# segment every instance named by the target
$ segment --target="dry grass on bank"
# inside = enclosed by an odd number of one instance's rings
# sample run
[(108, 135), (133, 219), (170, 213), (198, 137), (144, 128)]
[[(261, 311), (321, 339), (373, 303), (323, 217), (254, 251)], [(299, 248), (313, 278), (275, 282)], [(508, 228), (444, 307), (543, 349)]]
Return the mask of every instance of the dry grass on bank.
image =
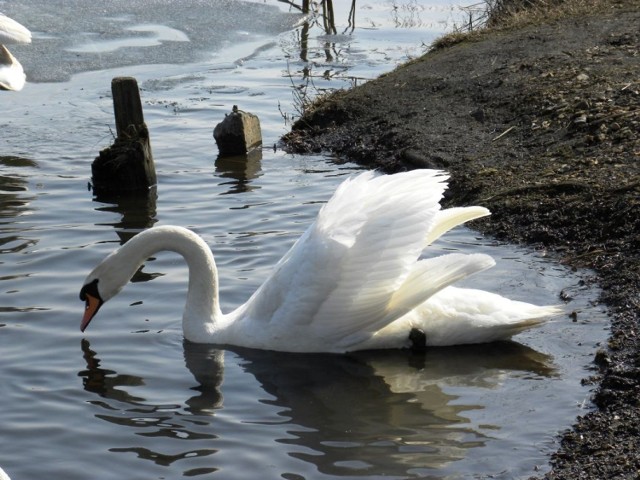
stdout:
[(515, 29), (530, 25), (546, 23), (569, 16), (591, 14), (609, 11), (616, 7), (635, 0), (483, 0), (483, 2), (469, 6), (465, 10), (469, 12), (469, 18), (466, 23), (458, 27), (454, 31), (435, 40), (431, 46), (431, 50), (438, 50), (465, 41), (475, 41), (481, 39), (485, 32), (490, 31)]

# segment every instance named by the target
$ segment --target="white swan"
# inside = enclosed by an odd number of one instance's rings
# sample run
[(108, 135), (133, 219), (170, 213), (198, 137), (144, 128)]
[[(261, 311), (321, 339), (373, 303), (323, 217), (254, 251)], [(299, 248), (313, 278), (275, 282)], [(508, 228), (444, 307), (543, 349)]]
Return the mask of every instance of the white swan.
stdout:
[(23, 89), (26, 79), (22, 66), (3, 44), (27, 43), (31, 43), (31, 32), (24, 26), (12, 19), (0, 13), (0, 90), (13, 90), (18, 91)]
[(446, 187), (446, 174), (431, 170), (415, 170), (393, 175), (381, 175), (369, 171), (343, 182), (312, 224), (276, 266), (270, 276), (245, 304), (228, 314), (222, 314), (219, 307), (217, 270), (209, 247), (198, 235), (184, 228), (172, 226), (155, 227), (138, 234), (100, 263), (86, 278), (79, 297), (87, 303), (80, 330), (85, 329), (102, 304), (117, 294), (147, 258), (162, 250), (175, 251), (185, 257), (189, 270), (188, 295), (183, 317), (184, 338), (194, 342), (222, 344), (292, 352), (342, 352), (368, 349), (418, 347), (487, 342), (507, 338), (560, 312), (557, 307), (541, 307), (514, 301), (483, 291), (449, 287), (452, 283), (494, 265), (493, 258), (483, 254), (450, 254), (420, 260), (423, 249), (442, 234), (460, 223), (490, 214), (484, 207), (471, 207), (440, 210), (439, 202)]

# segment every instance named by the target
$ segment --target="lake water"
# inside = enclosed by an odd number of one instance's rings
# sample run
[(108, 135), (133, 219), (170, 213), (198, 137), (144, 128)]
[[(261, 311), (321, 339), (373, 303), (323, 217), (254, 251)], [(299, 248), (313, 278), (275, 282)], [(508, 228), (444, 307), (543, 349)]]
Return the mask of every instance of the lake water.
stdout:
[[(128, 237), (152, 224), (176, 224), (193, 228), (212, 246), (220, 271), (223, 309), (228, 310), (244, 301), (309, 223), (340, 181), (359, 169), (354, 164), (337, 165), (325, 156), (291, 156), (272, 148), (297, 112), (300, 92), (312, 94), (369, 79), (424, 50), (421, 46), (457, 21), (458, 10), (447, 3), (369, 1), (359, 4), (353, 33), (347, 27), (347, 4), (337, 11), (338, 33), (329, 36), (312, 26), (305, 50), (300, 16), (278, 2), (118, 1), (103, 2), (27, 0), (0, 3), (0, 9), (34, 31), (34, 44), (10, 48), (23, 64), (30, 80), (23, 92), (0, 94), (0, 374), (3, 384), (0, 411), (0, 465), (15, 479), (171, 479), (185, 477), (236, 479), (517, 478), (544, 471), (558, 434), (589, 407), (589, 388), (581, 385), (599, 342), (606, 338), (606, 315), (595, 302), (598, 293), (583, 286), (580, 275), (522, 248), (499, 244), (468, 229), (456, 229), (432, 247), (437, 251), (489, 252), (498, 264), (466, 284), (537, 304), (559, 304), (560, 293), (572, 298), (566, 309), (577, 312), (577, 322), (566, 315), (509, 343), (430, 350), (425, 356), (402, 352), (369, 352), (350, 355), (298, 355), (183, 344), (180, 322), (186, 288), (186, 268), (178, 256), (160, 253), (103, 309), (85, 334), (78, 332), (83, 306), (77, 295), (87, 271)], [(157, 195), (146, 201), (98, 202), (87, 188), (92, 159), (112, 141), (111, 78), (122, 75), (134, 75), (140, 84), (159, 180)], [(246, 162), (219, 160), (211, 130), (235, 104), (260, 116), (266, 149)]]

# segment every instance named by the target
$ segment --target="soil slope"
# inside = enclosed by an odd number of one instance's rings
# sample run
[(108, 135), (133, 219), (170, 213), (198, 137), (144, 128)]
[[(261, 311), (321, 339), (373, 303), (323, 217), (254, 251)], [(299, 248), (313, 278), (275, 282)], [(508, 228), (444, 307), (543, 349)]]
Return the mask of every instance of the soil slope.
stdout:
[(288, 149), (300, 152), (331, 151), (342, 158), (389, 172), (415, 168), (440, 168), (451, 172), (451, 187), (445, 202), (451, 205), (484, 205), (492, 211), (491, 219), (474, 222), (473, 227), (505, 240), (527, 243), (556, 255), (566, 265), (593, 268), (611, 314), (610, 341), (594, 357), (598, 373), (585, 381), (595, 384), (594, 410), (577, 419), (572, 430), (562, 433), (559, 449), (552, 458), (549, 479), (639, 478), (640, 470), (640, 352), (638, 348), (640, 308), (640, 4), (636, 0), (610, 1), (588, 13), (575, 13), (515, 28), (492, 28), (432, 52), (380, 78), (345, 92), (336, 92), (315, 105), (296, 124), (285, 140)]

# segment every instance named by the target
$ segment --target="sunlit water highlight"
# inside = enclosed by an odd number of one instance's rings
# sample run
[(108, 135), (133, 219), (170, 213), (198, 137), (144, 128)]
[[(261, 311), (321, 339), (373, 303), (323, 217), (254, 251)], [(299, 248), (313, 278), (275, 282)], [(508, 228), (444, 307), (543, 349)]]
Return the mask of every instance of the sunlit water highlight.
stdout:
[[(135, 1), (96, 16), (123, 30), (101, 37), (92, 26), (93, 7), (75, 14), (83, 28), (82, 42), (70, 43), (73, 25), (56, 17), (60, 29), (47, 29), (43, 16), (74, 2), (0, 3), (2, 10), (27, 25), (36, 24), (34, 45), (15, 49), (30, 77), (60, 81), (28, 84), (24, 92), (0, 96), (0, 370), (4, 386), (0, 411), (0, 464), (15, 480), (42, 478), (139, 479), (193, 477), (232, 479), (261, 478), (307, 479), (340, 478), (509, 478), (529, 476), (538, 465), (544, 470), (557, 434), (588, 407), (589, 390), (581, 385), (596, 346), (606, 334), (604, 313), (592, 303), (597, 293), (582, 286), (580, 278), (563, 267), (519, 248), (498, 244), (467, 229), (457, 229), (433, 246), (436, 251), (486, 252), (497, 258), (497, 267), (468, 281), (468, 285), (539, 304), (560, 303), (559, 294), (572, 298), (566, 309), (579, 313), (575, 323), (566, 315), (540, 329), (518, 336), (516, 343), (437, 349), (420, 356), (404, 352), (370, 352), (353, 355), (294, 355), (183, 344), (179, 322), (186, 289), (186, 269), (179, 257), (164, 253), (151, 260), (124, 291), (106, 305), (84, 336), (78, 330), (82, 306), (77, 297), (84, 275), (105, 255), (134, 233), (153, 224), (177, 224), (193, 228), (212, 246), (220, 271), (223, 308), (227, 311), (245, 300), (309, 223), (340, 181), (359, 167), (335, 164), (323, 156), (296, 157), (268, 148), (247, 162), (219, 160), (211, 129), (235, 103), (261, 117), (265, 146), (272, 146), (288, 127), (283, 118), (296, 115), (291, 83), (310, 90), (351, 84), (389, 69), (430, 36), (424, 33), (451, 17), (451, 9), (429, 21), (429, 8), (418, 9), (411, 26), (393, 19), (386, 2), (372, 2), (369, 11), (358, 13), (364, 27), (330, 38), (313, 30), (308, 56), (313, 71), (330, 72), (313, 78), (313, 87), (302, 75), (299, 20), (272, 8), (272, 19), (262, 10), (264, 30), (248, 32), (231, 23), (233, 45), (214, 42), (203, 48), (205, 14), (215, 17), (208, 2), (186, 1), (191, 10), (177, 10), (166, 1), (150, 11)], [(112, 110), (109, 87), (112, 76), (133, 75), (139, 80), (159, 178), (158, 196), (149, 202), (100, 203), (87, 190), (91, 161), (111, 140)], [(131, 37), (130, 26), (163, 25), (145, 33), (150, 39), (170, 29), (186, 33), (189, 41), (162, 51), (163, 45), (113, 48)], [(73, 52), (83, 67), (66, 75), (67, 53)], [(239, 2), (222, 2), (226, 12), (249, 16)], [(148, 53), (149, 64), (132, 63), (125, 50), (136, 60)], [(30, 54), (49, 51), (46, 61)], [(164, 64), (153, 61), (165, 54)]]

